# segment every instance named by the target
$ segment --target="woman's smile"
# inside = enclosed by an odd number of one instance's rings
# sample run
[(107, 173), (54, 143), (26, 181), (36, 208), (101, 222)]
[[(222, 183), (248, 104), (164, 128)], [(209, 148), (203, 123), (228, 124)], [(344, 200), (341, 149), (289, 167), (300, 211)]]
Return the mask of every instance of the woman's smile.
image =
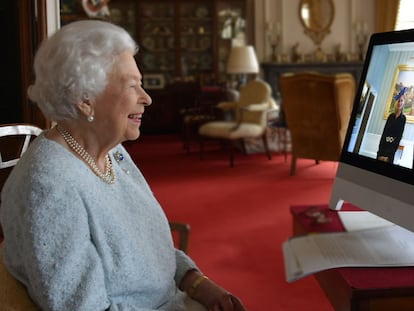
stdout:
[(128, 115), (128, 119), (132, 121), (132, 122), (137, 124), (141, 124), (142, 114), (143, 113), (139, 113), (135, 114), (132, 114)]

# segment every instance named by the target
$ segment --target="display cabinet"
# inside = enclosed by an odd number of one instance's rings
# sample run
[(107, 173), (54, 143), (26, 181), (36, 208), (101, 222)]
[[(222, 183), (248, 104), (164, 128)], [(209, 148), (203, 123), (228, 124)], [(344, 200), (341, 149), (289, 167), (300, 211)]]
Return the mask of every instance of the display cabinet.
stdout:
[(245, 23), (253, 25), (252, 17), (253, 1), (245, 0), (111, 0), (110, 5), (111, 20), (127, 29), (134, 37), (140, 45), (140, 50), (138, 58), (142, 71), (147, 74), (158, 75), (161, 81), (161, 86), (179, 81), (190, 81), (199, 78), (202, 74), (217, 82), (225, 81), (225, 63), (233, 40), (241, 34), (247, 43), (251, 43), (253, 31), (247, 27)]
[(226, 82), (225, 65), (233, 40), (240, 37), (248, 43), (252, 42), (253, 27), (245, 27), (253, 24), (252, 16), (253, 8), (253, 1), (241, 0), (111, 0), (110, 5), (111, 19), (129, 31), (137, 41), (140, 47), (137, 60), (144, 78), (144, 86), (152, 97), (154, 103), (147, 108), (143, 118), (142, 133), (155, 133), (176, 132), (181, 129), (181, 123), (180, 111), (193, 105), (195, 100), (192, 88), (198, 80), (201, 84), (216, 85)]

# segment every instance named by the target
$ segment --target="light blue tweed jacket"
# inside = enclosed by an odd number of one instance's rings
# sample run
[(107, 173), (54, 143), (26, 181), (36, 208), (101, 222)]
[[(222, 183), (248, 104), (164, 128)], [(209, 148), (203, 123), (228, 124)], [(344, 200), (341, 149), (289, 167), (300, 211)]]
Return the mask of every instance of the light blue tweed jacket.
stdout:
[[(174, 248), (168, 223), (164, 213), (141, 173), (121, 144), (110, 153), (117, 178), (115, 184), (106, 184), (100, 179), (81, 161), (59, 144), (48, 139), (42, 134), (32, 144), (12, 172), (3, 189), (0, 220), (5, 233), (4, 248), (4, 262), (15, 277), (25, 284), (32, 298), (44, 310), (108, 310), (146, 310), (182, 310), (185, 294), (178, 290), (177, 285), (187, 270), (197, 267), (191, 259), (182, 252)], [(115, 151), (122, 153), (125, 159), (118, 163), (114, 158)]]

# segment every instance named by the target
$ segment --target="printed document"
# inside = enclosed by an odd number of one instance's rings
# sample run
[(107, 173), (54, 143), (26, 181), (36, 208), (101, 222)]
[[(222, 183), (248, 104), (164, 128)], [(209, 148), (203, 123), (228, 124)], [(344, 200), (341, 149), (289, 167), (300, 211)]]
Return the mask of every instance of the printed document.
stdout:
[(384, 227), (348, 232), (322, 233), (312, 234), (290, 238), (282, 245), (284, 259), (286, 278), (287, 282), (292, 282), (309, 275), (317, 272), (333, 268), (346, 267), (380, 267), (403, 266), (414, 266), (414, 233), (396, 225), (389, 225)]

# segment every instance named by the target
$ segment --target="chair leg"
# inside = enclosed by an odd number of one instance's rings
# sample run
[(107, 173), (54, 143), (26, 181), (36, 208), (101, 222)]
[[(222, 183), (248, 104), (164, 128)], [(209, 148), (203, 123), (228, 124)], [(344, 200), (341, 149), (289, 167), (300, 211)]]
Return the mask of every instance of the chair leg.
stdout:
[(291, 167), (290, 174), (291, 176), (295, 175), (296, 165), (296, 157), (292, 155), (291, 163)]
[(192, 142), (195, 141), (198, 135), (198, 132), (196, 135), (195, 130), (197, 129), (198, 131), (197, 124), (199, 123), (191, 122), (186, 122), (185, 125), (185, 138), (184, 136), (187, 154), (190, 154), (191, 150), (190, 150)]
[(236, 145), (236, 141), (232, 140), (229, 140), (229, 164), (232, 169), (234, 166), (234, 150), (236, 146), (234, 145)]
[(184, 121), (183, 120), (182, 129), (183, 147), (186, 151), (187, 154), (191, 153), (190, 152), (190, 147), (189, 145), (190, 137), (189, 130), (190, 132), (189, 125), (189, 124)]
[(274, 128), (276, 128), (278, 140), (278, 149), (279, 153), (283, 153), (285, 162), (287, 162), (287, 142), (288, 144), (287, 135), (287, 129), (286, 127), (278, 126)]
[(203, 160), (204, 158), (204, 139), (200, 134), (199, 138), (200, 146), (200, 160)]
[(272, 158), (272, 153), (271, 153), (268, 145), (267, 136), (265, 132), (262, 136), (262, 139), (263, 143), (268, 159), (271, 160)]
[(287, 128), (284, 128), (283, 131), (284, 140), (283, 141), (284, 145), (283, 150), (285, 162), (287, 162), (287, 151), (288, 139), (288, 135), (287, 137), (288, 132)]
[[(285, 139), (283, 131), (284, 130), (280, 127), (278, 127), (276, 128), (278, 140), (278, 147), (279, 151), (285, 152)], [(283, 134), (283, 139), (282, 137)]]
[[(245, 155), (247, 155), (247, 151), (245, 142), (243, 138), (241, 138), (240, 140), (239, 138), (240, 145), (242, 149), (242, 153)], [(234, 147), (235, 148), (236, 148), (235, 144)]]

